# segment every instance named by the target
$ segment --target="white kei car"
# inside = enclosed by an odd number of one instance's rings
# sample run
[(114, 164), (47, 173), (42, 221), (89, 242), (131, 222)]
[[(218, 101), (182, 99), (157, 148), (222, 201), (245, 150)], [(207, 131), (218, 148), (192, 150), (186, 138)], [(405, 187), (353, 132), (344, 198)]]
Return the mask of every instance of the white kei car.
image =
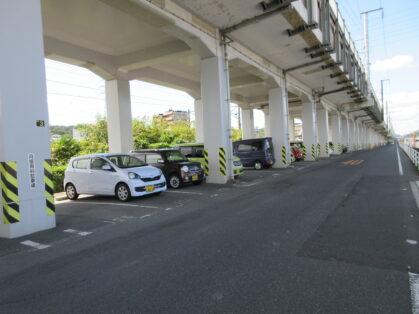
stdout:
[(70, 200), (76, 200), (80, 194), (107, 195), (114, 195), (121, 201), (128, 201), (133, 197), (162, 192), (167, 189), (165, 177), (159, 169), (151, 166), (147, 166), (143, 161), (131, 155), (125, 154), (116, 154), (108, 153), (106, 154), (94, 154), (75, 157), (71, 159), (65, 172), (64, 183), (65, 192)]

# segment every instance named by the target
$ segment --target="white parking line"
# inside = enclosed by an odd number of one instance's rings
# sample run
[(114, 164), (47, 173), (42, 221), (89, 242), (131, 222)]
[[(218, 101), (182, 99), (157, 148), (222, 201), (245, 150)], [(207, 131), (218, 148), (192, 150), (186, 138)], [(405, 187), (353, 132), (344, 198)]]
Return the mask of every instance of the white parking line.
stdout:
[(419, 314), (419, 275), (414, 273), (409, 273), (409, 281), (411, 293), (411, 297), (412, 311), (413, 314)]
[(21, 242), (21, 244), (32, 247), (33, 248), (40, 250), (45, 249), (49, 247), (50, 247), (50, 245), (46, 245), (35, 242), (28, 240)]
[(262, 182), (256, 182), (248, 184), (242, 184), (236, 186), (243, 187), (249, 187), (257, 185), (261, 183)]
[(142, 219), (152, 216), (149, 214), (148, 214), (141, 216), (140, 219)]
[(168, 190), (163, 193), (173, 193), (186, 194), (199, 195), (203, 195), (203, 193), (197, 192), (180, 191), (170, 191)]
[(120, 206), (137, 207), (144, 208), (157, 209), (160, 207), (145, 205), (139, 205), (131, 204), (119, 203), (101, 202), (81, 201), (83, 202), (79, 202), (77, 203), (84, 204), (88, 204), (105, 205)]
[(92, 232), (80, 231), (72, 229), (67, 229), (62, 232), (64, 232), (68, 233), (77, 234), (81, 236), (86, 236), (92, 234)]

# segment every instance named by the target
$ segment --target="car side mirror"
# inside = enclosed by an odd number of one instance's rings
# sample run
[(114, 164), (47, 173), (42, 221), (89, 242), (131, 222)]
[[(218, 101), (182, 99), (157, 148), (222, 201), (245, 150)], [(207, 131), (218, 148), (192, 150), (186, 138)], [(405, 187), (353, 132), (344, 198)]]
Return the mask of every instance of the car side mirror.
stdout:
[(157, 163), (161, 164), (164, 164), (164, 160), (162, 159), (158, 159), (157, 162)]
[(106, 164), (102, 166), (102, 170), (111, 171), (112, 169), (112, 167), (108, 164)]

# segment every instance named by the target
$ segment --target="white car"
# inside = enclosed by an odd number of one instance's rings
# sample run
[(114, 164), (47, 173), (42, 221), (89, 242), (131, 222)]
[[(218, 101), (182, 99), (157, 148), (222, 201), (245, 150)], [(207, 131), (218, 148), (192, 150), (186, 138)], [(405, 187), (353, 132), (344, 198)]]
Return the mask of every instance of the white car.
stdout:
[(80, 194), (107, 195), (114, 195), (121, 201), (128, 201), (133, 197), (162, 192), (167, 189), (165, 177), (159, 169), (151, 166), (147, 166), (144, 162), (131, 155), (125, 154), (95, 154), (75, 157), (71, 159), (65, 172), (64, 182), (64, 186), (67, 196), (71, 200), (76, 200)]

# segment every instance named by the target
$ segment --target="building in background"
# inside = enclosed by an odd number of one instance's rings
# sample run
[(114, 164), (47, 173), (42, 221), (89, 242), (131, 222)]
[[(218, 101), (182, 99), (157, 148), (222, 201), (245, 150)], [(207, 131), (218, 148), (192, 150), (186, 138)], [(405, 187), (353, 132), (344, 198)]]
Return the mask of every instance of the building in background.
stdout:
[(170, 109), (170, 110), (162, 114), (159, 114), (158, 117), (160, 117), (171, 123), (177, 121), (191, 122), (190, 121), (190, 113), (188, 109), (188, 111), (174, 110)]

